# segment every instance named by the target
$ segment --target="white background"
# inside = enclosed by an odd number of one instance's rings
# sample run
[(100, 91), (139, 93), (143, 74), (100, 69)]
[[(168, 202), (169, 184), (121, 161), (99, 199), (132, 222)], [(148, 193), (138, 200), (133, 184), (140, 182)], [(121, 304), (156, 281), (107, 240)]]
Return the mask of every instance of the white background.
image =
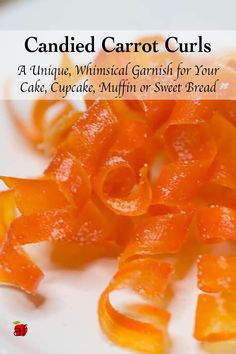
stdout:
[[(96, 313), (97, 303), (100, 294), (116, 270), (116, 262), (108, 259), (91, 263), (89, 266), (76, 270), (62, 270), (50, 262), (50, 252), (47, 245), (31, 246), (31, 256), (45, 272), (46, 276), (39, 289), (40, 295), (34, 301), (16, 289), (0, 288), (0, 354), (120, 354), (126, 352), (108, 343), (101, 333), (98, 325)], [(145, 29), (235, 29), (235, 1), (155, 1), (136, 1), (132, 0), (120, 1), (81, 1), (77, 0), (69, 1), (50, 0), (44, 1), (22, 1), (10, 1), (0, 7), (0, 29), (64, 29), (113, 30), (130, 29), (138, 30)], [(170, 325), (170, 332), (173, 343), (169, 354), (200, 354), (205, 353), (192, 338), (195, 306), (198, 292), (196, 286), (196, 271), (195, 266), (189, 273), (184, 282), (178, 282), (174, 285), (176, 293), (176, 297), (170, 307), (173, 316)], [(0, 109), (0, 175), (9, 175), (25, 177), (39, 175), (46, 164), (46, 160), (33, 153), (13, 129), (1, 102)], [(13, 337), (13, 323), (16, 319), (28, 324), (30, 329), (25, 338)]]

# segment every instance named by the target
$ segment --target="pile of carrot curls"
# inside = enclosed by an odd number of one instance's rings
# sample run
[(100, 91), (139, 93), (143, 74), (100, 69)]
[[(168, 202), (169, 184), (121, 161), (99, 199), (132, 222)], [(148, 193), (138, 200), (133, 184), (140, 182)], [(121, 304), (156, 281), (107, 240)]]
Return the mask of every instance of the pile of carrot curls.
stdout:
[[(167, 299), (172, 283), (180, 277), (180, 268), (187, 267), (186, 255), (193, 246), (193, 260), (197, 261), (198, 273), (196, 282), (201, 292), (197, 304), (194, 337), (201, 342), (218, 342), (236, 339), (236, 256), (214, 254), (215, 244), (236, 241), (236, 103), (232, 101), (159, 101), (138, 100), (130, 101), (108, 101), (102, 100), (86, 101), (86, 110), (82, 112), (65, 100), (61, 109), (49, 123), (46, 117), (48, 110), (61, 103), (56, 100), (48, 101), (39, 100), (34, 103), (30, 131), (23, 127), (24, 133), (32, 144), (52, 156), (49, 164), (41, 177), (34, 179), (25, 179), (1, 176), (2, 180), (9, 189), (0, 193), (0, 281), (17, 287), (33, 295), (44, 275), (23, 250), (22, 245), (44, 241), (49, 241), (87, 246), (105, 247), (112, 254), (115, 250), (119, 255), (117, 272), (102, 294), (98, 304), (98, 317), (103, 332), (113, 343), (141, 353), (162, 354), (168, 351), (168, 338), (167, 329), (170, 318)], [(128, 288), (139, 294), (144, 301), (121, 310), (113, 306), (110, 297), (112, 291)]]

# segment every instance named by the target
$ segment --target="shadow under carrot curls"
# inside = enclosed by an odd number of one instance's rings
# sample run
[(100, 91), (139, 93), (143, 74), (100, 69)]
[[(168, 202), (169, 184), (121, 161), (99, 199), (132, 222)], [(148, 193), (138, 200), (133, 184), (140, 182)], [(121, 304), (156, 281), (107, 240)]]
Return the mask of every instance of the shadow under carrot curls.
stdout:
[(26, 295), (27, 297), (36, 308), (40, 307), (41, 306), (45, 303), (46, 299), (42, 294), (36, 293), (35, 295), (29, 294)]
[(227, 342), (223, 341), (224, 342), (206, 343), (202, 343), (201, 345), (201, 349), (203, 349), (205, 353), (214, 354), (235, 354), (236, 350), (236, 343), (235, 341), (231, 341)]
[[(26, 297), (32, 304), (35, 308), (38, 308), (42, 306), (46, 301), (46, 297), (43, 295), (39, 293), (32, 294), (26, 293), (23, 294), (26, 296)], [(17, 292), (21, 294), (22, 294), (22, 290), (18, 288), (11, 285), (3, 284), (2, 285), (6, 288), (12, 289), (10, 290), (13, 292)]]

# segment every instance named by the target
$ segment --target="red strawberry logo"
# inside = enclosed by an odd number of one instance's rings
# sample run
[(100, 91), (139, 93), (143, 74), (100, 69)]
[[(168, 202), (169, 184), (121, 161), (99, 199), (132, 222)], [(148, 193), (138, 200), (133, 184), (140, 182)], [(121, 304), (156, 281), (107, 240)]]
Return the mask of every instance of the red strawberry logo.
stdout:
[(13, 324), (15, 324), (14, 331), (14, 335), (17, 336), (25, 336), (28, 330), (27, 325), (28, 324), (23, 324), (19, 322), (21, 321), (14, 321)]

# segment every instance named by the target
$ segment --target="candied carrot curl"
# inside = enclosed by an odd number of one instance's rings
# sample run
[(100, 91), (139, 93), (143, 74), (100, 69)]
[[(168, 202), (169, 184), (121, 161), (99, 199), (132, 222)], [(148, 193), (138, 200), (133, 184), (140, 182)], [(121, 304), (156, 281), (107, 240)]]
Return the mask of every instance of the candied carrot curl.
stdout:
[(172, 161), (165, 165), (161, 171), (153, 191), (153, 204), (161, 204), (171, 206), (188, 202), (198, 193), (203, 184), (211, 178), (211, 166), (214, 160), (217, 151), (215, 141), (209, 138), (207, 122), (212, 113), (211, 105), (207, 102), (183, 101), (176, 102), (176, 104), (167, 123), (165, 132), (164, 139), (168, 153)]
[(0, 192), (0, 199), (1, 203), (0, 210), (1, 208), (0, 229), (0, 245), (1, 249), (0, 254), (0, 283), (16, 286), (29, 293), (35, 293), (39, 283), (43, 279), (43, 274), (40, 269), (36, 266), (19, 246), (12, 244), (6, 236), (9, 226), (14, 219), (16, 214), (16, 208), (13, 190), (8, 190), (10, 191)]
[(236, 262), (236, 256), (230, 257), (219, 256), (209, 255), (204, 255), (199, 257), (198, 262), (198, 286), (202, 291), (211, 293), (230, 292), (234, 292), (236, 289), (236, 274), (235, 270)]
[(106, 155), (114, 140), (117, 130), (117, 119), (108, 102), (104, 101), (95, 101), (81, 117), (81, 119), (77, 119), (75, 123), (72, 125), (71, 130), (66, 139), (62, 143), (61, 147), (63, 151), (69, 152), (77, 158), (82, 166), (87, 172), (89, 175), (95, 173)]
[(199, 209), (197, 212), (197, 222), (199, 229), (201, 238), (204, 242), (208, 243), (212, 243), (229, 240), (234, 241), (236, 240), (236, 210), (230, 208), (222, 207), (204, 207)]
[(174, 254), (180, 251), (187, 239), (187, 232), (191, 222), (191, 214), (171, 214), (169, 213), (165, 215), (151, 216), (145, 218), (137, 225), (130, 242), (121, 256), (122, 261), (135, 258), (142, 256), (153, 256), (163, 254)]
[[(61, 102), (56, 98), (52, 101), (37, 100), (32, 109), (31, 128), (21, 122), (11, 103), (9, 107), (14, 120), (32, 144), (53, 157), (42, 175), (35, 179), (0, 176), (9, 190), (0, 193), (0, 282), (16, 286), (29, 293), (35, 293), (43, 274), (22, 249), (23, 245), (47, 241), (62, 244), (108, 248), (108, 254), (119, 253), (118, 270), (100, 297), (98, 311), (100, 325), (107, 337), (113, 342), (123, 347), (149, 354), (165, 354), (167, 346), (167, 327), (170, 316), (166, 308), (167, 290), (171, 284), (175, 261), (185, 254), (193, 239), (205, 249), (216, 243), (236, 240), (236, 116), (235, 101), (155, 101), (146, 99), (127, 101), (86, 100), (86, 111), (80, 112), (68, 101)], [(236, 298), (235, 257), (205, 254), (198, 257), (198, 288), (205, 293), (199, 296), (196, 316), (194, 336), (199, 341), (224, 341), (236, 338), (235, 308)], [(112, 292), (128, 288), (141, 295), (142, 302), (119, 309), (112, 302)]]
[[(107, 181), (110, 173), (117, 171), (120, 173), (119, 169), (127, 167), (129, 171), (129, 165), (122, 159), (116, 158), (114, 157), (107, 161), (105, 167), (95, 176), (94, 183), (94, 188), (97, 194), (107, 207), (114, 211), (115, 213), (128, 216), (137, 216), (145, 214), (147, 212), (151, 202), (152, 197), (152, 193), (150, 183), (148, 177), (148, 173), (147, 166), (145, 166), (140, 170), (140, 174), (139, 180), (136, 186), (130, 192), (127, 196), (121, 197), (116, 197), (104, 192), (104, 186)], [(127, 188), (126, 186), (127, 182), (125, 178), (122, 189)], [(124, 177), (127, 177), (126, 173)], [(125, 173), (125, 171), (121, 172)]]
[[(6, 101), (7, 108), (13, 121), (26, 140), (34, 147), (48, 154), (53, 153), (61, 140), (66, 136), (68, 130), (74, 122), (75, 118), (73, 114), (74, 110), (74, 106), (70, 103), (66, 101), (52, 100), (37, 100), (32, 108), (31, 123), (31, 127), (19, 116), (10, 100)], [(52, 118), (49, 115), (51, 109), (53, 111)], [(80, 115), (80, 112), (76, 113)]]
[(197, 309), (196, 314), (196, 321), (194, 333), (195, 338), (202, 341), (207, 342), (217, 342), (233, 340), (236, 338), (236, 301), (235, 294), (216, 295), (216, 296), (204, 294), (201, 294), (198, 299)]
[(9, 231), (9, 239), (15, 243), (24, 244), (46, 241), (53, 241), (64, 240), (70, 242), (76, 242), (80, 244), (102, 244), (109, 241), (109, 234), (110, 226), (108, 222), (97, 207), (90, 200), (79, 213), (78, 209), (71, 206), (59, 209), (40, 212), (25, 216), (23, 215), (15, 219), (11, 225)]
[(22, 215), (26, 215), (38, 212), (52, 209), (61, 208), (69, 204), (64, 196), (59, 190), (56, 182), (50, 180), (36, 179), (27, 179), (8, 177), (0, 177), (0, 178), (7, 186), (13, 190), (15, 197), (15, 202), (17, 207)]
[(56, 181), (59, 190), (61, 190), (67, 198), (70, 203), (78, 207), (83, 206), (90, 196), (91, 190), (91, 185), (90, 180), (86, 172), (75, 157), (68, 152), (60, 152), (59, 150), (52, 160), (50, 164), (44, 173), (46, 178)]
[(9, 285), (9, 284), (18, 287), (28, 293), (34, 294), (36, 291), (40, 282), (43, 278), (43, 274), (41, 270), (37, 267), (22, 249), (9, 243), (7, 243), (4, 247), (1, 252), (0, 267), (0, 282)]
[[(169, 279), (173, 273), (173, 268), (171, 264), (162, 262), (152, 259), (139, 259), (126, 264), (119, 270), (101, 296), (99, 301), (98, 312), (101, 326), (106, 335), (115, 343), (144, 353), (164, 353), (167, 345), (166, 328), (169, 321), (169, 315), (167, 311), (156, 306), (144, 304), (139, 304), (126, 307), (126, 311), (129, 310), (130, 316), (122, 313), (114, 308), (110, 302), (109, 295), (115, 290), (128, 287), (145, 297), (153, 300), (157, 300), (163, 296), (168, 284)], [(145, 322), (134, 319), (134, 315), (144, 318)]]

